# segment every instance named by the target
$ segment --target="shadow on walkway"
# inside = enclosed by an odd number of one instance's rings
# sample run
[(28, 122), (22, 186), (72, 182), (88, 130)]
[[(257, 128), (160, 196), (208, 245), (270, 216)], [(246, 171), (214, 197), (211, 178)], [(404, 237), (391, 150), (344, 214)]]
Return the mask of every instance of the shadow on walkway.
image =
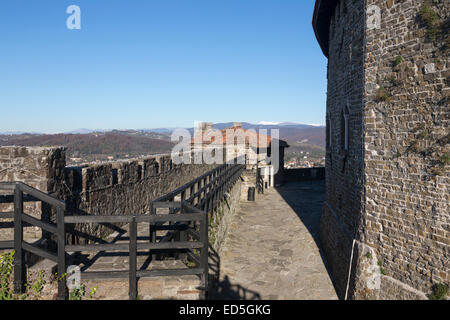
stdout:
[(259, 293), (245, 288), (238, 284), (232, 284), (228, 276), (225, 276), (223, 280), (220, 281), (220, 257), (216, 251), (210, 245), (209, 250), (209, 265), (210, 275), (209, 277), (210, 287), (208, 300), (261, 300), (261, 297)]
[(319, 246), (318, 239), (320, 223), (320, 219), (322, 214), (322, 206), (325, 200), (326, 194), (325, 180), (317, 180), (313, 181), (290, 182), (276, 189), (285, 201), (296, 213)]
[(276, 189), (285, 201), (295, 212), (307, 229), (313, 238), (318, 248), (323, 262), (330, 277), (331, 278), (330, 270), (322, 250), (319, 238), (320, 221), (322, 214), (322, 208), (323, 204), (326, 199), (326, 187), (325, 180), (311, 180), (307, 181), (289, 182)]
[(224, 280), (221, 281), (216, 285), (215, 290), (210, 292), (210, 299), (213, 300), (261, 300), (260, 294), (254, 291), (246, 289), (238, 284), (232, 284), (227, 276), (225, 276)]

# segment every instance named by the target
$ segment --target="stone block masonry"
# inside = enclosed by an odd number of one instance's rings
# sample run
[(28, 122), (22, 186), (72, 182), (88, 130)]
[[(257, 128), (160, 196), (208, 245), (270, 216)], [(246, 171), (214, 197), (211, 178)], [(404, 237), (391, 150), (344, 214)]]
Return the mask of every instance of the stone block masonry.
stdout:
[[(14, 147), (0, 147), (0, 181), (21, 181), (44, 192), (49, 193), (66, 202), (69, 212), (82, 213), (92, 215), (118, 215), (143, 214), (148, 212), (151, 201), (169, 192), (214, 168), (214, 165), (173, 164), (170, 155), (163, 155), (136, 160), (108, 163), (97, 165), (86, 165), (78, 167), (66, 167), (65, 154), (65, 147), (43, 148)], [(111, 228), (97, 225), (76, 226), (76, 230), (100, 238), (105, 236), (111, 232)], [(55, 216), (48, 207), (42, 210), (40, 203), (27, 203), (24, 211), (40, 218), (43, 211), (49, 216), (44, 219), (55, 221)], [(41, 232), (36, 228), (25, 228), (25, 239), (36, 240), (41, 238)], [(0, 240), (12, 240), (12, 225), (9, 220), (9, 228), (3, 228), (0, 236)], [(12, 211), (12, 204), (3, 204), (0, 211)], [(87, 239), (80, 237), (72, 237), (67, 240), (83, 243)]]
[[(326, 166), (326, 203), (323, 210), (320, 232), (320, 238), (322, 249), (325, 253), (337, 292), (342, 300), (345, 296), (348, 276), (352, 242), (357, 232), (360, 215), (362, 209), (363, 173), (362, 116), (361, 102), (363, 98), (364, 73), (363, 68), (363, 45), (365, 18), (365, 12), (364, 1), (345, 1), (336, 7), (330, 26), (329, 43), (327, 114), (326, 112), (327, 132)], [(348, 109), (350, 130), (348, 151), (343, 149), (341, 140), (342, 130), (342, 119), (344, 107)], [(348, 5), (344, 11), (344, 3)]]
[[(21, 181), (44, 192), (49, 193), (66, 202), (68, 210), (67, 214), (108, 215), (119, 215), (144, 214), (149, 212), (151, 201), (172, 191), (213, 169), (216, 165), (174, 165), (169, 154), (135, 160), (74, 167), (65, 167), (65, 147), (42, 148), (1, 147), (0, 154), (1, 181)], [(211, 286), (218, 280), (220, 269), (220, 255), (222, 246), (241, 195), (241, 183), (239, 179), (227, 193), (225, 198), (210, 216), (210, 228)], [(140, 298), (145, 299), (199, 299), (201, 282), (197, 276), (186, 276), (182, 277), (160, 277), (148, 279), (142, 279), (138, 282)], [(81, 244), (100, 240), (109, 240), (117, 235), (115, 226), (107, 225), (82, 224), (66, 230), (72, 235), (68, 236), (68, 243)], [(128, 299), (128, 282), (123, 280), (111, 281), (91, 281), (83, 282), (89, 292), (96, 285), (99, 289), (94, 299)], [(55, 221), (55, 212), (39, 203), (26, 203), (25, 212), (40, 218), (45, 211), (44, 220)], [(39, 228), (25, 228), (25, 240), (32, 242), (43, 239), (43, 235)], [(8, 227), (1, 230), (0, 240), (13, 240), (12, 221), (2, 222), (2, 226)], [(180, 261), (156, 261), (156, 268), (185, 267)], [(113, 266), (115, 270), (120, 267), (125, 270), (127, 261), (116, 257), (114, 261), (106, 265), (108, 269)], [(3, 204), (0, 211), (13, 211), (13, 204)], [(49, 290), (50, 298), (56, 289), (53, 284)], [(105, 266), (105, 261), (100, 261), (96, 267), (101, 268)], [(148, 230), (143, 232), (141, 236), (148, 236)], [(159, 264), (180, 263), (176, 265), (159, 265)], [(52, 267), (47, 270), (51, 274)]]
[(219, 204), (217, 209), (215, 210), (210, 218), (209, 229), (209, 234), (210, 242), (212, 249), (216, 252), (212, 253), (220, 255), (222, 250), (225, 239), (228, 231), (231, 225), (231, 220), (236, 211), (239, 204), (241, 197), (241, 193), (242, 183), (238, 178), (238, 180), (227, 194), (225, 194), (225, 199)]
[(320, 180), (325, 179), (325, 168), (323, 167), (318, 167), (316, 168), (307, 168), (289, 169), (285, 169), (284, 172), (284, 181), (287, 182), (308, 181), (309, 180)]
[[(216, 287), (220, 275), (221, 257), (224, 240), (231, 226), (231, 221), (239, 203), (241, 182), (238, 180), (226, 193), (224, 198), (213, 212), (209, 212), (209, 240), (210, 292)], [(139, 299), (175, 299), (184, 300), (188, 299), (197, 300), (202, 297), (201, 280), (198, 276), (173, 276), (167, 277), (140, 278), (138, 282)], [(100, 280), (82, 281), (88, 292), (94, 287), (98, 288), (94, 299), (110, 299), (117, 300), (128, 299), (128, 280)], [(89, 258), (95, 262), (87, 268), (86, 272), (105, 271), (111, 268), (115, 270), (128, 270), (128, 257), (126, 256), (91, 253)], [(163, 259), (152, 261), (149, 268), (154, 270), (169, 269), (179, 269), (186, 268), (186, 264), (180, 260)], [(126, 242), (128, 238), (129, 225), (125, 225), (122, 231), (111, 234), (105, 241), (109, 242)], [(138, 237), (147, 237), (149, 233), (148, 224), (140, 223), (138, 227)], [(146, 265), (148, 256), (139, 254), (137, 261), (138, 269), (142, 266)]]
[[(25, 147), (0, 147), (0, 182), (16, 181), (25, 183), (46, 193), (52, 194), (56, 194), (61, 186), (62, 180), (60, 178), (64, 176), (65, 164), (65, 148)], [(44, 216), (44, 220), (50, 216), (50, 208), (44, 206), (39, 202), (27, 202), (24, 206), (24, 211), (28, 214), (40, 219)], [(8, 219), (0, 219), (0, 240), (13, 240), (12, 220)], [(36, 227), (26, 227), (24, 230), (24, 238), (26, 241), (33, 242), (41, 239), (42, 235), (41, 229)], [(9, 204), (0, 204), (0, 212), (13, 212), (13, 203)], [(3, 195), (7, 195), (6, 191)]]
[[(151, 201), (160, 197), (214, 168), (214, 165), (194, 165), (184, 164), (176, 165), (172, 163), (170, 154), (138, 160), (118, 162), (82, 167), (68, 168), (68, 177), (67, 182), (69, 193), (62, 190), (61, 197), (70, 203), (70, 207), (87, 214), (94, 215), (110, 215), (143, 214), (149, 212)], [(102, 238), (110, 232), (110, 228), (102, 226), (84, 225), (76, 229)]]
[[(364, 113), (365, 133), (364, 140), (365, 178), (364, 199), (365, 215), (362, 224), (361, 241), (376, 249), (377, 259), (388, 279), (389, 287), (395, 287), (393, 298), (403, 298), (406, 291), (415, 295), (416, 290), (426, 294), (431, 293), (433, 284), (450, 283), (450, 223), (449, 202), (450, 172), (447, 158), (450, 154), (449, 135), (450, 108), (448, 102), (449, 84), (448, 25), (450, 4), (447, 0), (435, 1), (392, 1), (370, 0), (367, 4), (381, 7), (382, 21), (381, 30), (366, 30), (365, 83), (365, 102)], [(438, 32), (435, 40), (429, 39), (430, 26), (425, 25), (421, 16), (426, 8), (435, 13)], [(389, 88), (387, 101), (380, 101), (376, 97), (382, 87)], [(387, 287), (382, 283), (383, 288), (379, 293), (381, 298), (386, 297)], [(355, 291), (355, 297), (362, 296), (361, 291)], [(435, 68), (426, 68), (432, 64)], [(446, 31), (442, 28), (447, 23)]]
[[(337, 1), (317, 0), (315, 25), (319, 40), (328, 58), (327, 139), (327, 161), (326, 166), (327, 198), (321, 223), (320, 239), (340, 298), (359, 299), (426, 299), (435, 284), (450, 283), (450, 233), (449, 195), (450, 179), (449, 160), (450, 156), (449, 135), (450, 108), (448, 103), (449, 81), (448, 28), (449, 2), (445, 0), (371, 0), (361, 1), (341, 0)], [(374, 14), (378, 14), (375, 7), (379, 9), (379, 26), (367, 24)], [(348, 149), (345, 148), (345, 117), (348, 113)], [(325, 34), (323, 26), (330, 26)]]

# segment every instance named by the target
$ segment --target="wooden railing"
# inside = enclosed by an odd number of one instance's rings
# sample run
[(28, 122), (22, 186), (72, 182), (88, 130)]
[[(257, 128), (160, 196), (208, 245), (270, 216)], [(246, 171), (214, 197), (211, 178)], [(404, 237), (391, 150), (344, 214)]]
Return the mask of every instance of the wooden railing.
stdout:
[[(220, 166), (208, 172), (171, 192), (151, 202), (150, 209), (150, 214), (153, 215), (157, 214), (157, 210), (164, 208), (169, 209), (169, 214), (177, 214), (179, 206), (173, 205), (177, 203), (186, 203), (208, 214), (212, 213), (230, 190), (242, 173), (245, 168), (245, 156), (242, 156)], [(179, 241), (184, 241), (195, 232), (192, 223), (188, 229), (178, 229), (168, 233), (160, 242)], [(156, 234), (162, 225), (159, 224), (153, 224), (149, 226), (150, 234), (150, 242), (156, 242)], [(177, 255), (182, 261), (187, 257), (196, 264), (199, 261), (191, 251), (186, 254)], [(152, 253), (152, 260), (156, 259), (157, 255)]]
[(231, 161), (221, 165), (171, 192), (153, 201), (152, 200), (151, 213), (155, 213), (153, 209), (162, 203), (175, 201), (175, 199), (179, 197), (179, 201), (185, 201), (195, 206), (196, 207), (209, 212), (211, 208), (215, 207), (220, 199), (224, 196), (224, 191), (227, 187), (235, 182), (245, 168), (245, 156), (242, 156)]
[(261, 169), (259, 168), (257, 168), (256, 173), (256, 184), (257, 190), (259, 194), (264, 194), (265, 187), (264, 183), (265, 183), (263, 178), (260, 172)]
[[(149, 215), (130, 215), (120, 216), (100, 215), (96, 216), (86, 215), (68, 215), (64, 202), (20, 182), (0, 183), (0, 190), (14, 192), (13, 196), (0, 196), (0, 203), (14, 202), (14, 212), (0, 213), (0, 218), (14, 218), (14, 241), (0, 241), (0, 249), (14, 249), (14, 284), (15, 292), (22, 293), (26, 282), (24, 252), (28, 251), (36, 255), (56, 262), (58, 269), (58, 299), (67, 299), (68, 295), (66, 281), (63, 276), (66, 272), (67, 253), (81, 252), (126, 251), (129, 257), (129, 270), (115, 271), (89, 272), (85, 271), (80, 274), (83, 279), (129, 278), (129, 299), (137, 299), (137, 278), (161, 276), (201, 275), (205, 298), (208, 285), (208, 215), (224, 198), (241, 174), (246, 165), (236, 161), (224, 164), (166, 195), (151, 202)], [(66, 245), (66, 225), (88, 223), (129, 224), (129, 243), (100, 243), (81, 245)], [(183, 260), (187, 258), (195, 264), (194, 268), (151, 270), (137, 270), (137, 256), (139, 251), (146, 251), (151, 258), (156, 260), (156, 254), (178, 253), (176, 257)], [(36, 226), (55, 236), (57, 240), (57, 252), (34, 245), (23, 240), (23, 227), (29, 225)], [(56, 209), (56, 223), (40, 220), (24, 213), (24, 201), (41, 201)], [(137, 229), (139, 223), (148, 223), (150, 228), (149, 241), (137, 242)], [(157, 243), (156, 232), (163, 229), (170, 231)], [(160, 208), (169, 209), (169, 214), (157, 214)]]
[[(66, 209), (65, 203), (47, 194), (20, 182), (13, 182), (11, 183), (0, 183), (0, 190), (4, 190), (14, 192), (13, 200), (14, 206), (14, 211), (12, 217), (14, 220), (14, 234), (13, 247), (9, 246), (7, 241), (0, 242), (0, 248), (10, 249), (14, 249), (14, 291), (17, 293), (23, 293), (25, 288), (26, 279), (25, 260), (25, 250), (40, 257), (48, 259), (57, 263), (58, 267), (58, 274), (62, 275), (66, 272), (65, 245), (65, 232), (64, 213)], [(23, 238), (23, 229), (25, 224), (38, 227), (57, 237), (57, 251), (56, 253), (27, 242)], [(28, 195), (27, 201), (40, 201), (56, 208), (56, 224), (50, 222), (37, 219), (25, 213), (24, 210), (25, 194)], [(62, 277), (58, 277), (58, 298), (65, 299), (67, 294), (66, 289), (65, 282)], [(0, 213), (0, 217), (11, 217), (11, 213)], [(8, 202), (3, 199), (2, 203)]]
[[(141, 278), (161, 276), (200, 275), (202, 278), (202, 285), (206, 291), (207, 286), (208, 264), (208, 235), (207, 214), (185, 202), (179, 204), (180, 213), (176, 215), (164, 215), (116, 216), (65, 216), (63, 221), (67, 224), (94, 223), (129, 223), (129, 243), (123, 243), (94, 244), (82, 245), (65, 245), (66, 252), (92, 252), (115, 251), (127, 252), (129, 257), (129, 269), (118, 271), (93, 271), (81, 273), (81, 278), (89, 280), (96, 279), (106, 279), (129, 278), (129, 297), (132, 301), (137, 298), (137, 278)], [(196, 268), (169, 269), (155, 270), (137, 270), (137, 257), (138, 251), (159, 250), (177, 250), (179, 251), (198, 249), (201, 253), (199, 258), (200, 266)], [(162, 242), (137, 242), (137, 231), (138, 223), (148, 223), (152, 225), (166, 223), (166, 222), (183, 224), (188, 230), (193, 222), (199, 222), (200, 226), (200, 231), (197, 238), (192, 241)], [(193, 229), (193, 233), (198, 234)]]

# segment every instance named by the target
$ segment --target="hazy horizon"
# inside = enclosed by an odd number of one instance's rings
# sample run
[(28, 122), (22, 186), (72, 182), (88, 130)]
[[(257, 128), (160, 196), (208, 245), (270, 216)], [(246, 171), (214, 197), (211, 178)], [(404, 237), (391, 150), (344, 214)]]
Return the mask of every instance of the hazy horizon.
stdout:
[[(136, 131), (143, 130), (161, 130), (165, 129), (170, 130), (181, 128), (192, 128), (195, 126), (193, 125), (185, 127), (177, 126), (168, 127), (138, 128), (79, 128), (69, 129), (65, 131), (56, 131), (52, 132), (38, 131), (17, 130), (5, 131), (0, 130), (0, 134), (50, 134), (80, 134), (94, 132), (107, 132), (115, 130), (122, 131), (132, 130)], [(325, 127), (325, 124), (301, 123), (300, 122), (296, 123), (288, 121), (278, 122), (261, 121), (257, 122), (245, 121), (239, 121), (243, 123), (247, 123), (252, 125), (271, 126), (275, 126), (280, 125), (282, 126), (287, 124), (292, 125), (304, 125), (314, 127)], [(216, 123), (212, 123), (215, 125), (218, 124), (229, 123), (227, 122), (220, 122)]]

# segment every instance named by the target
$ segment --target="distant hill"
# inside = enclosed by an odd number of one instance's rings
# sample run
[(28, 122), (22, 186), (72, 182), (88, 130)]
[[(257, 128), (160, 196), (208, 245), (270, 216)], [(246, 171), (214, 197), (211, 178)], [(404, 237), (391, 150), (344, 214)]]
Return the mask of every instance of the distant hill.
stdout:
[[(41, 146), (66, 146), (68, 158), (81, 158), (85, 161), (104, 160), (111, 156), (119, 158), (170, 152), (174, 145), (170, 140), (170, 135), (174, 128), (162, 128), (158, 129), (122, 130), (114, 130), (107, 132), (100, 130), (79, 129), (74, 131), (76, 133), (54, 134), (44, 134), (22, 133), (0, 135), (0, 145)], [(288, 123), (275, 124), (266, 122), (267, 123), (254, 124), (242, 122), (243, 129), (266, 129), (270, 135), (270, 129), (280, 129), (280, 139), (284, 140), (291, 146), (285, 151), (289, 153), (303, 151), (321, 155), (325, 153), (325, 127), (304, 124)], [(231, 127), (234, 123), (214, 123), (214, 128), (221, 130)], [(194, 128), (188, 128), (192, 136)]]
[[(249, 123), (245, 122), (242, 122), (242, 127), (247, 130), (249, 129), (253, 129), (257, 130), (262, 129), (278, 129), (283, 130), (287, 128), (304, 129), (313, 128), (317, 128), (317, 126), (310, 125), (306, 124), (298, 124), (289, 122), (277, 123), (272, 123), (264, 122), (256, 124)], [(222, 130), (227, 128), (233, 126), (234, 122), (230, 122), (226, 123), (219, 123), (212, 125), (217, 129)]]
[(325, 136), (326, 132), (324, 127), (299, 128), (288, 127), (280, 129), (280, 138), (286, 141), (291, 145), (304, 144), (308, 144), (323, 148), (325, 147)]
[(0, 145), (35, 146), (66, 146), (68, 158), (83, 158), (87, 160), (103, 159), (107, 156), (112, 156), (116, 158), (121, 158), (127, 156), (135, 156), (151, 154), (166, 153), (171, 151), (173, 145), (168, 139), (157, 139), (143, 135), (115, 132), (109, 132), (105, 133), (75, 134), (33, 135), (16, 135), (10, 136), (0, 135)]

